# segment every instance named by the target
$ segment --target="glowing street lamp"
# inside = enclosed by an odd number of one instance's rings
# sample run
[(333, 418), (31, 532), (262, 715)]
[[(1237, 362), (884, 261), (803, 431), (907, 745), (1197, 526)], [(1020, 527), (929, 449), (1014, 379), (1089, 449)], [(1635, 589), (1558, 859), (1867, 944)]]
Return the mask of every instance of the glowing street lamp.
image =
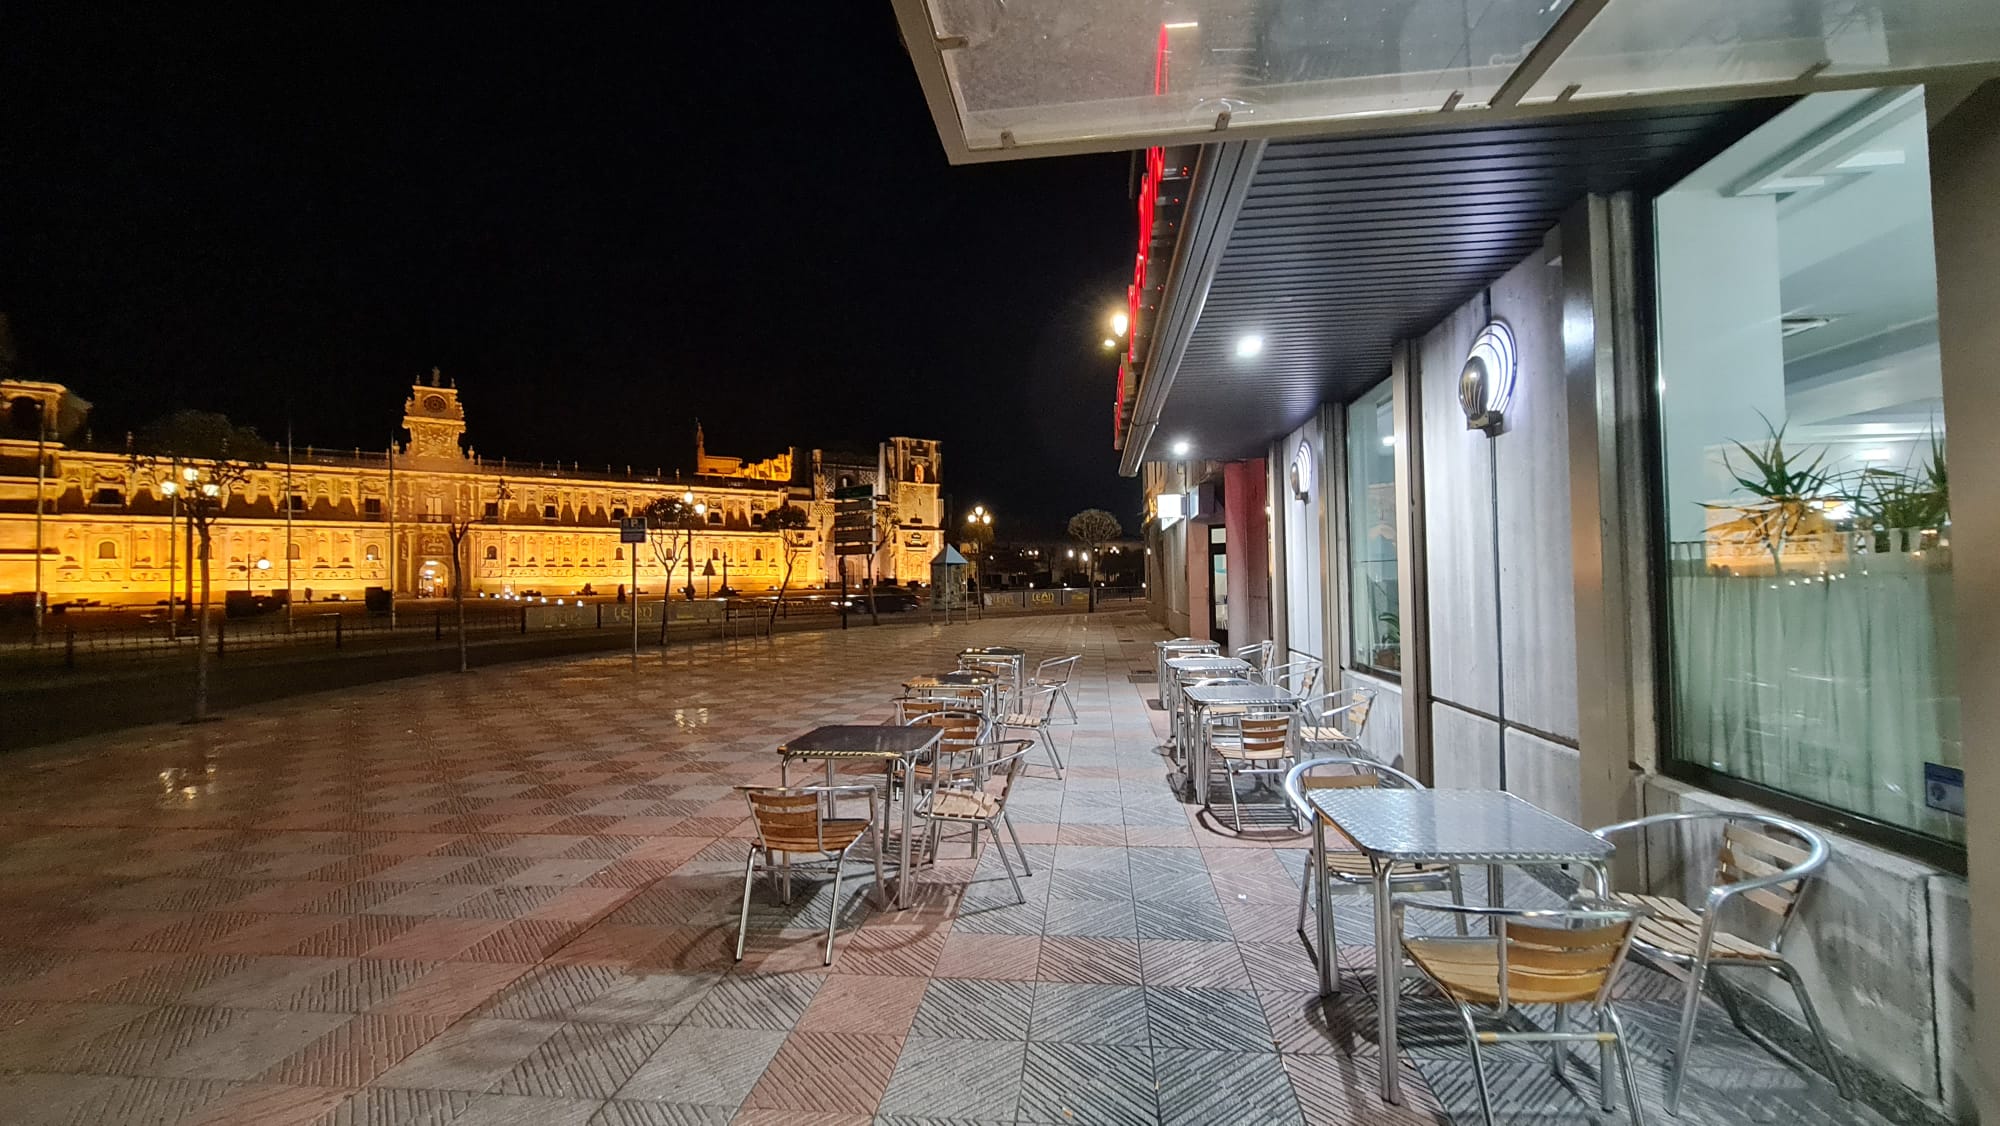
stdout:
[(1129, 326), (1128, 314), (1122, 310), (1113, 314), (1110, 322), (1113, 335), (1117, 337), (1123, 337)]

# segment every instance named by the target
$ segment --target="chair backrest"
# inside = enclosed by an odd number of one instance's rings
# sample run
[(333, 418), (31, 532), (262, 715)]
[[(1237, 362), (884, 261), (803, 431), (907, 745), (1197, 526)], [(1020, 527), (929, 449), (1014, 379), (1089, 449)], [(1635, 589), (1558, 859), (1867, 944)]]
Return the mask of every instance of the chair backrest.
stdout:
[(1309, 696), (1316, 682), (1322, 663), (1313, 658), (1301, 658), (1290, 662), (1271, 666), (1260, 671), (1258, 678), (1265, 684), (1283, 689), (1301, 697)]
[(1309, 707), (1308, 713), (1317, 725), (1334, 728), (1353, 740), (1358, 740), (1365, 728), (1373, 702), (1377, 694), (1375, 689), (1355, 688), (1331, 692), (1318, 697)]
[(1269, 663), (1275, 645), (1272, 641), (1266, 640), (1239, 647), (1232, 651), (1232, 655), (1248, 662), (1254, 667), (1261, 668)]
[(760, 841), (767, 851), (792, 852), (825, 851), (821, 828), (821, 793), (815, 790), (774, 788), (746, 788), (744, 794)]
[(940, 702), (951, 709), (966, 710), (984, 713), (990, 708), (994, 697), (992, 688), (982, 685), (914, 685), (907, 690), (915, 698)]
[(1069, 656), (1046, 659), (1037, 665), (1033, 679), (1038, 685), (1067, 685), (1080, 659), (1080, 655)]
[(905, 726), (930, 726), (940, 728), (940, 752), (945, 755), (962, 755), (981, 742), (986, 730), (986, 720), (980, 712), (955, 706), (945, 701), (911, 700), (904, 720)]
[(1771, 949), (1777, 949), (1810, 883), (1832, 855), (1824, 836), (1805, 826), (1778, 817), (1744, 811), (1693, 811), (1656, 815), (1592, 831), (1604, 838), (1626, 830), (1670, 826), (1719, 828), (1719, 845), (1710, 881), (1707, 908), (1711, 912), (1727, 900), (1740, 899), (1765, 913), (1769, 925)]
[(1560, 910), (1488, 910), (1487, 917), (1499, 920), (1497, 980), (1501, 1008), (1514, 1003), (1602, 1003), (1608, 996), (1628, 950), (1636, 923), (1643, 913), (1640, 909), (1591, 899)]
[(1292, 734), (1293, 715), (1288, 711), (1263, 711), (1236, 713), (1211, 711), (1205, 721), (1211, 735), (1227, 732), (1235, 746), (1216, 744), (1232, 757), (1267, 758), (1281, 756), (1289, 750)]

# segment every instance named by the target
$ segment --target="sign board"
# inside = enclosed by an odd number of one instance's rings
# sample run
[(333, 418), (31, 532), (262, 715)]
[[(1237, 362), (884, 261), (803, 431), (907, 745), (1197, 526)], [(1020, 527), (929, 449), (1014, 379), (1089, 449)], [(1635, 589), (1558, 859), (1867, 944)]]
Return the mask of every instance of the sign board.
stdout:
[(642, 544), (647, 541), (648, 525), (646, 517), (627, 517), (620, 520), (620, 542), (627, 544)]
[(849, 500), (873, 500), (873, 487), (870, 483), (836, 488), (832, 493), (832, 498), (838, 501)]
[(872, 554), (873, 549), (872, 544), (866, 541), (857, 541), (855, 542), (836, 542), (835, 549), (835, 556), (851, 556)]
[(1924, 768), (1926, 807), (1962, 817), (1965, 813), (1964, 778), (1962, 769), (1926, 761)]

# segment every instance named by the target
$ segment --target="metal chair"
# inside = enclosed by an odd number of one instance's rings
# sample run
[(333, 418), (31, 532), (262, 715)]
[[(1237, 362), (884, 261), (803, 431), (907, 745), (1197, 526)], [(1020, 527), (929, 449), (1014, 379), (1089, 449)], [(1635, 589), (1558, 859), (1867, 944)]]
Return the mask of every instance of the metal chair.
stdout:
[(1303, 698), (1311, 694), (1322, 666), (1321, 662), (1312, 658), (1301, 658), (1297, 660), (1260, 669), (1253, 678), (1264, 684), (1291, 692), (1295, 696)]
[(1068, 722), (1073, 725), (1078, 722), (1077, 715), (1069, 690), (1069, 683), (1080, 660), (1080, 654), (1044, 660), (1038, 664), (1030, 680), (1029, 688), (1054, 689), (1053, 693), (1064, 705), (1069, 718)]
[[(1349, 788), (1422, 789), (1420, 781), (1395, 768), (1372, 760), (1357, 758), (1316, 758), (1299, 762), (1287, 772), (1284, 782), (1286, 796), (1308, 827), (1312, 818), (1321, 816), (1306, 797), (1313, 790)], [(1390, 866), (1389, 883), (1392, 894), (1421, 891), (1449, 891), (1454, 903), (1463, 903), (1462, 882), (1454, 866), (1396, 862)], [(1372, 861), (1356, 850), (1327, 849), (1321, 861), (1327, 870), (1329, 894), (1354, 893), (1373, 895), (1376, 887)], [(1296, 929), (1312, 957), (1320, 957), (1306, 928), (1307, 904), (1318, 881), (1314, 878), (1313, 857), (1308, 855), (1302, 883)], [(1338, 828), (1328, 821), (1327, 830), (1338, 834)], [(1330, 905), (1322, 903), (1318, 909), (1331, 911)]]
[[(840, 890), (844, 864), (862, 840), (871, 841), (877, 888), (883, 886), (882, 852), (877, 813), (877, 792), (873, 784), (795, 788), (743, 787), (756, 832), (746, 864), (735, 960), (743, 959), (749, 919), (750, 897), (757, 872), (771, 874), (783, 901), (789, 904), (791, 867), (795, 864), (830, 864), (833, 870), (832, 900), (823, 964), (830, 964), (841, 905)], [(830, 816), (839, 797), (867, 797), (868, 815), (865, 819)], [(796, 856), (817, 854), (819, 860), (794, 860)]]
[(1171, 673), (1166, 664), (1169, 660), (1186, 656), (1213, 655), (1219, 651), (1219, 646), (1211, 641), (1199, 641), (1186, 637), (1180, 637), (1156, 645), (1155, 689), (1163, 708), (1171, 705), (1167, 693), (1170, 686)]
[(1059, 692), (1057, 685), (1027, 687), (1020, 693), (1015, 710), (1002, 713), (994, 722), (1003, 738), (1009, 730), (1032, 730), (1047, 753), (1059, 780), (1064, 776), (1064, 764), (1052, 738), (1053, 705)]
[[(1292, 729), (1294, 715), (1289, 711), (1208, 712), (1202, 733), (1208, 744), (1210, 771), (1219, 762), (1227, 776), (1232, 806), (1232, 828), (1240, 834), (1243, 830), (1242, 814), (1236, 779), (1243, 775), (1284, 775), (1294, 755)], [(1203, 808), (1211, 808), (1208, 779), (1201, 779)]]
[(1017, 680), (1017, 667), (1012, 658), (971, 652), (958, 655), (958, 665), (961, 670), (983, 672), (993, 677), (998, 688), (998, 711), (1019, 710), (1018, 699), (1022, 686)]
[(1269, 664), (1274, 650), (1274, 641), (1266, 640), (1237, 647), (1232, 652), (1232, 656), (1247, 661), (1255, 669), (1262, 669)]
[(958, 824), (971, 826), (974, 855), (978, 846), (978, 830), (983, 826), (992, 836), (1019, 903), (1027, 903), (997, 828), (1004, 823), (1021, 861), (1023, 874), (1032, 875), (1025, 852), (1007, 814), (1007, 802), (1033, 741), (1029, 740), (1002, 740), (980, 746), (967, 764), (937, 766), (931, 773), (928, 786), (914, 808), (914, 815), (927, 821), (928, 853), (934, 861), (942, 825)]
[(1375, 689), (1355, 688), (1326, 693), (1302, 708), (1301, 740), (1309, 747), (1330, 746), (1342, 754), (1351, 754), (1361, 749), (1360, 740), (1377, 693)]
[[(1412, 937), (1401, 939), (1402, 950), (1439, 991), (1457, 1006), (1470, 1049), (1483, 1120), (1493, 1126), (1493, 1110), (1482, 1048), (1511, 1041), (1550, 1043), (1554, 1072), (1562, 1075), (1568, 1043), (1595, 1043), (1600, 1047), (1599, 1104), (1611, 1111), (1610, 1076), (1613, 1051), (1623, 1074), (1629, 1116), (1634, 1126), (1644, 1126), (1640, 1095), (1622, 1022), (1610, 999), (1645, 909), (1596, 899), (1578, 899), (1563, 909), (1541, 910), (1425, 903), (1398, 899), (1392, 909), (1396, 934), (1402, 935), (1405, 913), (1413, 910), (1448, 914), (1462, 925), (1468, 919), (1486, 919), (1495, 933), (1479, 937)], [(1554, 1005), (1552, 1027), (1545, 1030), (1506, 1020), (1520, 1004)], [(1569, 1031), (1567, 1006), (1588, 1005), (1596, 1030)], [(1499, 1030), (1480, 1031), (1475, 1007), (1504, 1022)]]
[[(1776, 974), (1790, 985), (1832, 1080), (1844, 1098), (1853, 1098), (1852, 1088), (1799, 974), (1778, 949), (1809, 885), (1830, 858), (1831, 850), (1822, 835), (1797, 823), (1758, 813), (1691, 811), (1650, 816), (1592, 830), (1600, 838), (1663, 826), (1719, 829), (1720, 841), (1710, 886), (1703, 907), (1698, 910), (1671, 896), (1615, 892), (1613, 900), (1650, 909), (1651, 916), (1640, 924), (1634, 946), (1639, 961), (1685, 981), (1682, 1017), (1664, 1099), (1668, 1112), (1676, 1115), (1698, 1019), (1700, 997), (1710, 969), (1757, 970)], [(1720, 918), (1725, 908), (1740, 900), (1751, 917), (1762, 916), (1769, 941), (1759, 942), (1724, 929)], [(1777, 1054), (1788, 1055), (1740, 1022), (1733, 997), (1722, 995), (1742, 1031)]]

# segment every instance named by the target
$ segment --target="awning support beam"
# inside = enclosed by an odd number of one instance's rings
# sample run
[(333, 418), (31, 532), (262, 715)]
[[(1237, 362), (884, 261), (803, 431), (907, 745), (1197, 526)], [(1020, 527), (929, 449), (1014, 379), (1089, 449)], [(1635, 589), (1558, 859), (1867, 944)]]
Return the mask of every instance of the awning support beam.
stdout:
[(1502, 83), (1488, 104), (1492, 108), (1510, 108), (1515, 106), (1546, 74), (1593, 20), (1608, 6), (1610, 0), (1572, 0), (1550, 28)]

